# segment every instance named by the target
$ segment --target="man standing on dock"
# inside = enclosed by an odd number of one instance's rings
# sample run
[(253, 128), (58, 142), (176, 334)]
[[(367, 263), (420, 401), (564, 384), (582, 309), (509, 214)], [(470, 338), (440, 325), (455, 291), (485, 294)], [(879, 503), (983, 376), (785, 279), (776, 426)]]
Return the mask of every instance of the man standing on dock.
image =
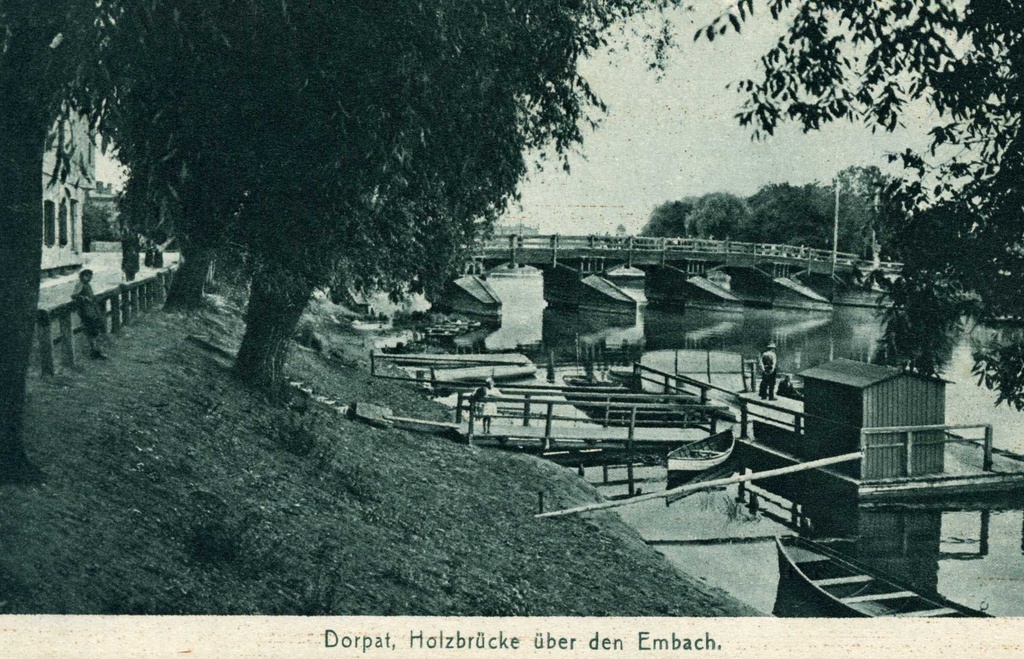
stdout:
[(775, 400), (775, 384), (777, 373), (777, 364), (776, 345), (773, 341), (768, 343), (766, 349), (761, 355), (762, 377), (759, 389), (759, 395), (761, 399)]

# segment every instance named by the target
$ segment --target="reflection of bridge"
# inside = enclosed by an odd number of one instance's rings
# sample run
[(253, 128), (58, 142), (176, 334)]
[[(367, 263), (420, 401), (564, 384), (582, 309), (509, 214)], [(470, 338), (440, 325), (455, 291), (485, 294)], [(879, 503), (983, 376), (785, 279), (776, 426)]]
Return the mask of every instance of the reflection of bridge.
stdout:
[(652, 305), (672, 307), (723, 308), (749, 306), (792, 308), (827, 311), (835, 304), (873, 305), (878, 294), (871, 291), (872, 274), (891, 277), (901, 272), (902, 263), (865, 261), (854, 254), (796, 246), (687, 238), (675, 238), (547, 235), (543, 236), (509, 236), (482, 241), (473, 252), (473, 273), (453, 286), (455, 297), (466, 297), (466, 289), (480, 289), (480, 276), (492, 272), (513, 272), (525, 265), (541, 268), (544, 275), (545, 299), (553, 306), (633, 314), (636, 309), (636, 297), (627, 291), (643, 282), (646, 297)]

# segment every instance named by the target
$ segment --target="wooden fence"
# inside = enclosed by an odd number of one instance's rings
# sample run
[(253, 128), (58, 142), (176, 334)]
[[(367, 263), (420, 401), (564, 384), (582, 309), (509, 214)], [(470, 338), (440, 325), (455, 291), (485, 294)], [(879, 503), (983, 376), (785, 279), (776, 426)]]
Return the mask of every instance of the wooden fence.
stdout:
[[(103, 331), (117, 334), (123, 326), (131, 324), (138, 315), (149, 311), (164, 302), (173, 276), (173, 267), (146, 278), (120, 285), (97, 294), (96, 298), (104, 317)], [(54, 375), (56, 371), (55, 345), (61, 354), (63, 366), (73, 367), (79, 362), (74, 337), (82, 328), (73, 301), (69, 300), (54, 307), (37, 310), (37, 337), (40, 368), (43, 375)]]

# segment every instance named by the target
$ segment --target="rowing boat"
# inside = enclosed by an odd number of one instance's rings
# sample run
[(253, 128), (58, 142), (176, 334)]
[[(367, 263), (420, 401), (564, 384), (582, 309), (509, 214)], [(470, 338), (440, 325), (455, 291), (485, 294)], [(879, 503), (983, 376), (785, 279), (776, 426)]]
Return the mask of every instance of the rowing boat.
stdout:
[(780, 576), (779, 583), (779, 596), (796, 597), (813, 607), (811, 616), (826, 617), (881, 617), (904, 618), (956, 617), (989, 617), (984, 613), (950, 601), (937, 594), (922, 595), (911, 587), (900, 583), (823, 545), (804, 538), (789, 536), (776, 538)]
[(680, 447), (670, 452), (667, 458), (669, 474), (677, 477), (682, 474), (698, 473), (725, 463), (732, 454), (735, 446), (735, 440), (732, 430), (726, 430), (703, 439)]

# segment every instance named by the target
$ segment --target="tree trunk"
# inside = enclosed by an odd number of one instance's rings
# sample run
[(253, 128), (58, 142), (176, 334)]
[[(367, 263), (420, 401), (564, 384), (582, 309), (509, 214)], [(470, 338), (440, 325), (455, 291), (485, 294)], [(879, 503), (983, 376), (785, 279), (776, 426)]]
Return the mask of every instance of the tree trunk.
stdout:
[(299, 320), (312, 294), (312, 287), (304, 278), (280, 269), (271, 269), (260, 272), (253, 277), (246, 315), (246, 328), (234, 367), (235, 375), (253, 387), (280, 393), (284, 384), (284, 370), (292, 338)]
[(183, 240), (182, 246), (181, 262), (173, 277), (171, 286), (165, 304), (165, 309), (195, 309), (202, 305), (208, 271), (216, 256), (216, 249), (206, 244), (200, 244), (199, 241)]
[[(39, 120), (25, 119), (17, 100), (0, 99), (0, 227), (0, 341), (0, 482), (11, 482), (35, 477), (35, 469), (29, 464), (24, 445), (24, 422), (26, 395), (26, 380), (35, 332), (40, 276), (42, 241), (42, 185), (43, 151), (46, 133)], [(18, 94), (4, 89), (0, 94)]]

